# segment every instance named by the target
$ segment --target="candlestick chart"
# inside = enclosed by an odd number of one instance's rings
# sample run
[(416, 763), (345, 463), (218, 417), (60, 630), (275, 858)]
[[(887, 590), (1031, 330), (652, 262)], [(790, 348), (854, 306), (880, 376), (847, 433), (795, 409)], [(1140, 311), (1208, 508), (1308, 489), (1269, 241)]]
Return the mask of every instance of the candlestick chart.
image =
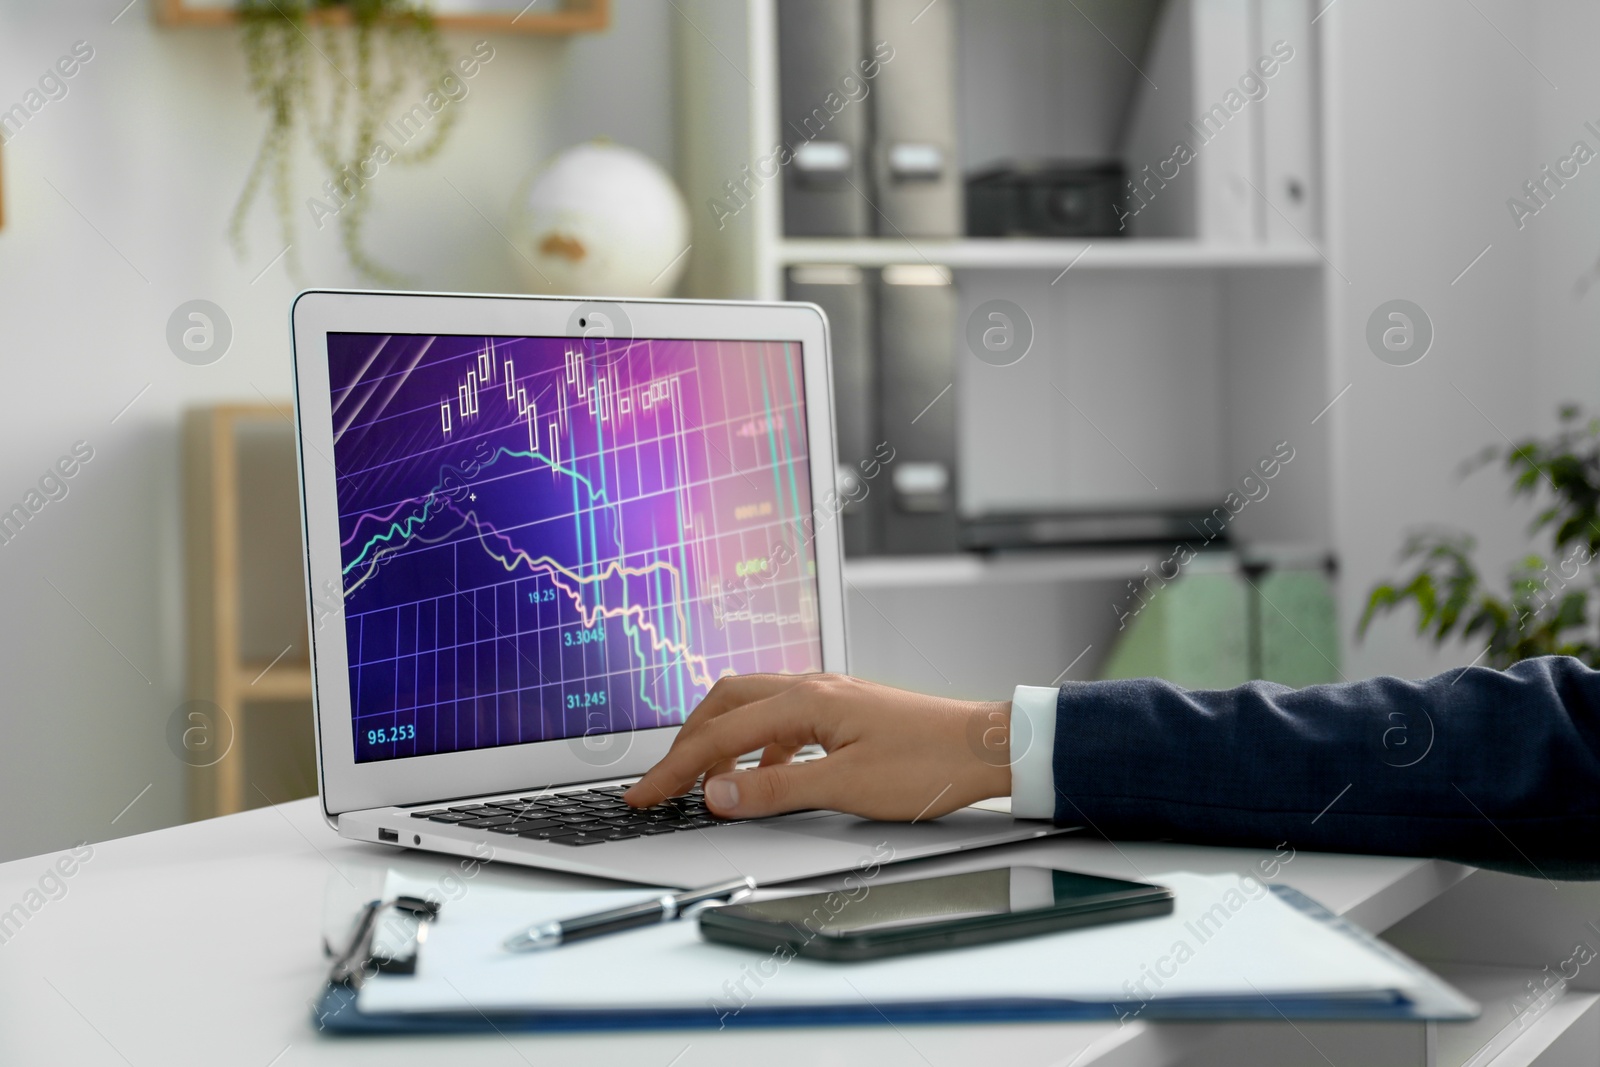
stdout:
[(770, 342), (334, 334), (328, 338), (346, 640), (358, 762), (664, 726), (681, 722), (718, 677), (732, 673), (819, 670), (815, 561), (808, 538), (811, 502), (800, 347)]

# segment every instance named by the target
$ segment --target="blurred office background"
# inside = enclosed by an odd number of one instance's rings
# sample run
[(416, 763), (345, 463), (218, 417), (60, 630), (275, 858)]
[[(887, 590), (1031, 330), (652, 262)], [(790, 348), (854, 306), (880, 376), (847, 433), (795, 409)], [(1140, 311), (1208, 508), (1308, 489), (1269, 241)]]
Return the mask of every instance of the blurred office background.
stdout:
[[(1373, 584), (1404, 572), (1397, 551), (1414, 528), (1469, 530), (1487, 579), (1527, 553), (1537, 501), (1513, 498), (1496, 470), (1463, 475), (1465, 457), (1554, 428), (1558, 406), (1600, 397), (1600, 296), (1585, 285), (1600, 254), (1600, 178), (1576, 143), (1600, 151), (1593, 51), (1600, 11), (1574, 0), (1098, 0), (709, 0), (442, 4), (440, 55), (477, 58), (442, 106), (455, 122), (436, 157), (374, 177), (362, 248), (397, 276), (376, 281), (353, 264), (336, 218), (319, 228), (301, 201), (329, 196), (304, 145), (290, 180), (296, 236), (280, 231), (269, 181), (233, 242), (229, 221), (266, 127), (228, 4), (193, 0), (0, 0), (0, 390), (0, 509), (24, 508), (0, 545), (0, 793), (11, 811), (0, 860), (315, 791), (290, 415), (289, 305), (300, 287), (393, 285), (434, 290), (525, 292), (527, 261), (571, 248), (533, 240), (519, 211), (530, 174), (595, 138), (658, 163), (688, 206), (687, 251), (647, 273), (679, 296), (817, 300), (834, 319), (841, 440), (853, 655), (860, 674), (956, 696), (1002, 696), (1014, 684), (1158, 672), (1190, 684), (1227, 684), (1258, 673), (1293, 684), (1392, 673), (1417, 677), (1476, 660), (1485, 642), (1419, 639), (1409, 606), (1354, 636)], [(181, 358), (168, 324), (193, 300), (219, 311), (232, 335), (220, 359)], [(173, 734), (191, 702), (225, 709), (228, 755), (210, 767)]]

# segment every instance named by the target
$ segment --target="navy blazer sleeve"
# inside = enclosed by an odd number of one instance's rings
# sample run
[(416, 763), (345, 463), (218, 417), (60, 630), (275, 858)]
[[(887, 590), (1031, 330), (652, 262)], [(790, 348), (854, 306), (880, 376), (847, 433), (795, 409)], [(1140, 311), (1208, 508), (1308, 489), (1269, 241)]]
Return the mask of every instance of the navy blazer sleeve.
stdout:
[(1522, 662), (1503, 672), (1485, 668), (1458, 669), (1422, 682), (1387, 678), (1299, 689), (1258, 681), (1227, 691), (1188, 691), (1159, 680), (1072, 683), (1060, 690), (1053, 761), (1057, 823), (1081, 825), (1110, 838), (1169, 839), (1208, 844), (1439, 857), (1555, 878), (1600, 877), (1600, 674), (1570, 657), (1545, 657)]

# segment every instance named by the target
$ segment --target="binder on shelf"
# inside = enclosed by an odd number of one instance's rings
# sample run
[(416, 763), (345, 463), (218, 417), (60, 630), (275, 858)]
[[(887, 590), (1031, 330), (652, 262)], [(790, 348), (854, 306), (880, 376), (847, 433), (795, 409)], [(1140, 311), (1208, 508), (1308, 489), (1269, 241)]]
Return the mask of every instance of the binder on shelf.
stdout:
[(882, 62), (871, 94), (873, 131), (872, 165), (875, 233), (885, 237), (958, 237), (963, 231), (963, 184), (957, 151), (955, 81), (955, 5), (924, 0), (869, 0), (869, 45), (873, 50), (892, 49), (892, 58)]
[(878, 288), (877, 347), (879, 366), (879, 435), (895, 453), (887, 468), (891, 487), (889, 506), (883, 510), (883, 549), (890, 554), (926, 554), (955, 552), (959, 546), (959, 527), (956, 510), (957, 410), (955, 390), (956, 294), (948, 268), (919, 264), (887, 266), (881, 270)]
[(877, 435), (877, 379), (874, 356), (874, 281), (859, 267), (848, 265), (808, 265), (791, 267), (787, 277), (787, 296), (790, 300), (814, 303), (821, 307), (829, 319), (832, 351), (832, 379), (838, 452), (838, 492), (845, 503), (841, 514), (846, 557), (866, 556), (881, 552), (880, 517), (890, 491), (888, 480), (864, 476), (874, 470), (874, 449), (880, 439)]
[(1260, 241), (1265, 207), (1259, 196), (1258, 166), (1261, 130), (1260, 101), (1252, 101), (1241, 92), (1241, 82), (1260, 54), (1251, 50), (1256, 38), (1252, 0), (1188, 0), (1193, 9), (1193, 101), (1191, 131), (1198, 142), (1197, 209), (1203, 239), (1233, 243)]
[(1315, 124), (1314, 76), (1317, 57), (1313, 45), (1311, 0), (1258, 0), (1260, 25), (1258, 56), (1277, 61), (1282, 44), (1292, 50), (1292, 59), (1278, 63), (1267, 94), (1262, 100), (1262, 195), (1268, 207), (1263, 227), (1266, 242), (1297, 245), (1316, 239)]
[(780, 138), (790, 148), (791, 160), (784, 168), (784, 231), (790, 237), (865, 236), (872, 232), (867, 156), (869, 116), (867, 100), (872, 86), (862, 73), (864, 22), (863, 0), (778, 0)]
[(1157, 25), (1145, 73), (1161, 91), (1141, 83), (1126, 136), (1124, 152), (1128, 174), (1126, 220), (1132, 236), (1187, 237), (1218, 243), (1247, 243), (1259, 241), (1267, 209), (1259, 194), (1263, 96), (1250, 85), (1261, 84), (1268, 97), (1278, 88), (1277, 77), (1265, 81), (1255, 70), (1259, 30), (1251, 0), (1170, 0)]

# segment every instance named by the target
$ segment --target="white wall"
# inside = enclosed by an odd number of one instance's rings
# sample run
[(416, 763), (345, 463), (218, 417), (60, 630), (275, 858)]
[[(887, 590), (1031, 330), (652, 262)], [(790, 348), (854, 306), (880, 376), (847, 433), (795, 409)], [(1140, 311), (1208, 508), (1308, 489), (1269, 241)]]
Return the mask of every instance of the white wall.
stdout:
[[(1374, 580), (1399, 574), (1396, 556), (1407, 528), (1436, 522), (1470, 530), (1480, 538), (1480, 563), (1497, 585), (1509, 560), (1521, 551), (1529, 506), (1509, 503), (1506, 479), (1495, 470), (1460, 478), (1459, 463), (1482, 447), (1539, 428), (1552, 408), (1552, 390), (1538, 385), (1547, 347), (1536, 310), (1547, 253), (1527, 234), (1516, 234), (1503, 203), (1537, 167), (1534, 161), (1568, 139), (1539, 132), (1552, 108), (1582, 107), (1580, 75), (1589, 63), (1571, 14), (1580, 5), (1554, 0), (1532, 5), (1515, 0), (1476, 0), (1476, 7), (1449, 0), (1340, 0), (1321, 18), (1329, 67), (1329, 256), (1338, 271), (1328, 273), (1335, 344), (1328, 398), (1353, 385), (1329, 416), (1336, 419), (1336, 535), (1342, 558), (1344, 627), (1351, 632)], [(1473, 660), (1484, 644), (1435, 651), (1414, 639), (1409, 609), (1381, 623), (1350, 652), (1344, 671), (1352, 678), (1390, 672), (1417, 677)], [(1365, 323), (1379, 303), (1406, 298), (1425, 308), (1437, 329), (1433, 349), (1420, 363), (1399, 369), (1380, 362), (1365, 345)], [(1451, 282), (1490, 244), (1494, 247), (1459, 282)], [(1552, 91), (1532, 64), (1544, 69), (1562, 90)], [(1543, 230), (1573, 224), (1568, 215)], [(1558, 39), (1566, 55), (1547, 54)], [(1588, 227), (1594, 241), (1600, 242), (1600, 226)]]
[[(1506, 208), (1499, 228), (1507, 242), (1528, 243), (1535, 249), (1536, 269), (1533, 279), (1534, 341), (1507, 354), (1515, 359), (1531, 348), (1538, 352), (1535, 392), (1542, 416), (1552, 423), (1555, 403), (1574, 399), (1600, 409), (1600, 360), (1595, 343), (1600, 334), (1600, 285), (1592, 285), (1580, 294), (1575, 283), (1581, 277), (1600, 283), (1600, 276), (1590, 273), (1600, 259), (1600, 163), (1589, 164), (1518, 232)], [(1600, 128), (1600, 68), (1594, 63), (1592, 46), (1600, 37), (1600, 8), (1580, 0), (1544, 0), (1533, 19), (1536, 50), (1532, 55), (1560, 89), (1537, 82), (1538, 120), (1532, 131), (1533, 160), (1518, 182), (1532, 179), (1534, 169), (1569, 153), (1574, 142), (1580, 139), (1600, 151), (1600, 138), (1583, 127), (1587, 121)]]
[[(183, 630), (178, 418), (185, 407), (222, 400), (283, 399), (289, 392), (288, 305), (299, 286), (360, 284), (342, 264), (334, 229), (302, 228), (304, 276), (291, 280), (281, 262), (253, 281), (282, 246), (264, 204), (252, 223), (249, 256), (237, 260), (224, 239), (227, 220), (264, 122), (245, 90), (242, 57), (234, 31), (158, 29), (144, 1), (110, 24), (126, 0), (0, 0), (0, 109), (9, 108), (77, 40), (89, 41), (95, 56), (71, 81), (68, 96), (45, 106), (0, 153), (7, 219), (0, 240), (0, 502), (9, 508), (76, 439), (89, 441), (96, 453), (63, 500), (48, 505), (0, 555), (0, 806), (12, 814), (0, 831), (0, 859), (168, 825), (183, 818), (183, 770), (163, 740), (166, 718), (183, 697)], [(426, 167), (382, 171), (370, 227), (373, 249), (423, 288), (514, 290), (511, 251), (445, 180), (501, 225), (516, 184), (537, 162), (572, 142), (603, 134), (674, 165), (670, 7), (650, 0), (615, 0), (612, 31), (570, 40), (496, 35), (495, 57), (473, 82), (449, 149)], [(199, 296), (222, 305), (236, 329), (231, 352), (212, 367), (192, 367), (177, 360), (164, 344), (165, 319), (178, 304)], [(451, 35), (449, 53), (466, 55), (480, 35)], [(114, 825), (111, 820), (148, 785), (152, 787)], [(149, 388), (113, 426), (111, 419), (148, 384)], [(307, 174), (302, 199), (321, 185)]]

